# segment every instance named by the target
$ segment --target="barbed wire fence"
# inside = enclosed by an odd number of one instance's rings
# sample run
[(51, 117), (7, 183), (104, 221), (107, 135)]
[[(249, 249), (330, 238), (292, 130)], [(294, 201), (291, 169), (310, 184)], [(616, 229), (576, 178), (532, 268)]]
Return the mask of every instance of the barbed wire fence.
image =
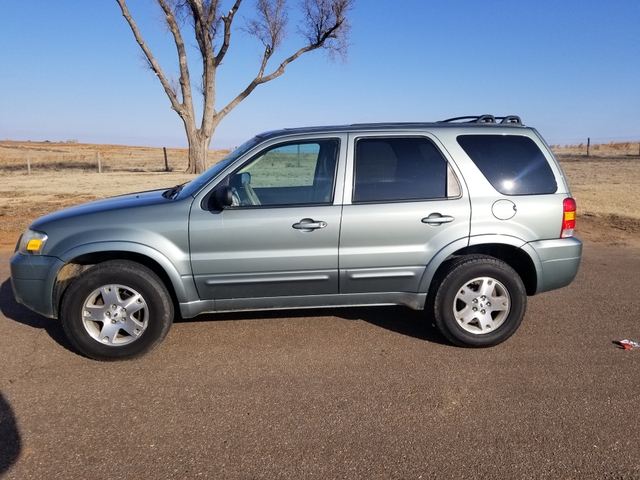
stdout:
[(616, 141), (609, 138), (603, 139), (588, 137), (584, 142), (551, 143), (551, 147), (556, 153), (572, 155), (571, 154), (583, 155), (587, 157), (593, 156), (608, 157), (626, 156), (627, 157), (640, 157), (640, 141)]
[[(129, 153), (126, 147), (121, 147), (116, 153), (99, 149), (85, 149), (81, 152), (67, 152), (45, 151), (29, 142), (20, 143), (20, 148), (7, 152), (0, 148), (0, 172), (7, 173), (25, 173), (29, 175), (44, 171), (48, 172), (61, 171), (83, 171), (89, 173), (108, 173), (121, 172), (154, 173), (172, 172), (179, 173), (186, 170), (188, 162), (188, 151), (184, 149), (168, 149), (164, 147), (148, 149), (144, 152), (137, 152), (133, 147)], [(215, 164), (228, 154), (230, 150), (209, 150), (209, 165)]]

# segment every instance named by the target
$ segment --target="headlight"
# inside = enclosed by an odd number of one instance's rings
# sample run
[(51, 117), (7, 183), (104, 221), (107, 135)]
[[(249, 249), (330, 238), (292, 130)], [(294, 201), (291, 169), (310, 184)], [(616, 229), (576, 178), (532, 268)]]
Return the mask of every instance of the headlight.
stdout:
[(48, 237), (45, 233), (35, 231), (28, 229), (22, 237), (19, 248), (19, 253), (26, 255), (41, 255)]

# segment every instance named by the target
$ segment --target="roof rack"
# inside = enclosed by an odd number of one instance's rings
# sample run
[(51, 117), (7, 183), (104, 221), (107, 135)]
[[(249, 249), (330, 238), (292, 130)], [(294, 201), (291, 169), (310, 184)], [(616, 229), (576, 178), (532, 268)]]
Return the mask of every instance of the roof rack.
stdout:
[(450, 123), (454, 122), (467, 123), (490, 124), (495, 124), (499, 122), (500, 124), (523, 125), (519, 116), (512, 115), (501, 117), (497, 117), (490, 115), (482, 115), (480, 116), (470, 116), (456, 117), (440, 121), (439, 123)]

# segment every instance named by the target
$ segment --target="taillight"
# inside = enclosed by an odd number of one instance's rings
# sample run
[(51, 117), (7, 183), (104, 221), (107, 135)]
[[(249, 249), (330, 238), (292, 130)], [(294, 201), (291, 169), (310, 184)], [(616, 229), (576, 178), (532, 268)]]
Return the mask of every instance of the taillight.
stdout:
[(563, 202), (563, 217), (561, 234), (560, 238), (565, 238), (572, 237), (574, 232), (576, 221), (576, 212), (577, 208), (575, 200), (572, 198), (566, 198)]

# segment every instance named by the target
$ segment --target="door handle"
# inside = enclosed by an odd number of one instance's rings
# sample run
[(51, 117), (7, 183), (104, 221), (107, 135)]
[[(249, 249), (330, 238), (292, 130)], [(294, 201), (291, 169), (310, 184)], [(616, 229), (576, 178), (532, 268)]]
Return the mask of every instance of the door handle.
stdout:
[(426, 224), (438, 226), (444, 223), (449, 223), (455, 220), (455, 217), (444, 215), (444, 216), (439, 213), (433, 213), (426, 217), (421, 220), (421, 222)]
[(327, 223), (323, 221), (315, 221), (309, 218), (305, 218), (298, 223), (293, 224), (292, 227), (299, 230), (303, 232), (310, 232), (317, 229), (321, 229), (326, 227)]

